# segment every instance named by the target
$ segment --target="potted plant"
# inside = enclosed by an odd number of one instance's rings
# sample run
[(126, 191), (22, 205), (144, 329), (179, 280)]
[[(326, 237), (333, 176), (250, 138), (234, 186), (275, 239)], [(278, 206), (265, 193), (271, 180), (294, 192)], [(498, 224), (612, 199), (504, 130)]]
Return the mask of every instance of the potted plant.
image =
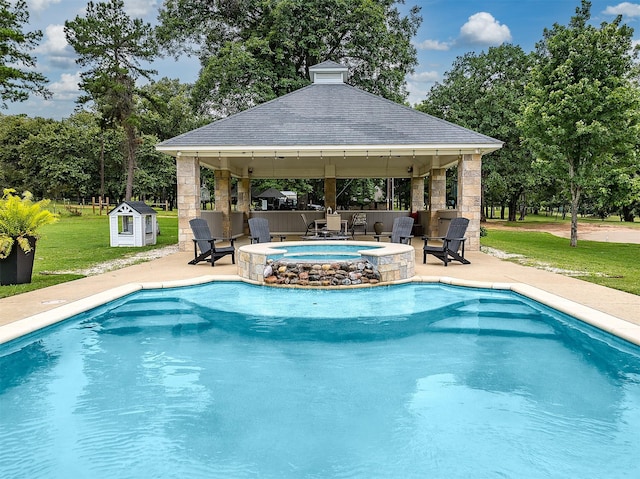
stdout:
[(38, 237), (37, 230), (42, 226), (57, 221), (57, 216), (45, 209), (50, 200), (42, 200), (34, 203), (32, 193), (24, 192), (22, 196), (17, 195), (15, 189), (5, 189), (0, 200), (0, 285), (31, 283), (36, 241)]

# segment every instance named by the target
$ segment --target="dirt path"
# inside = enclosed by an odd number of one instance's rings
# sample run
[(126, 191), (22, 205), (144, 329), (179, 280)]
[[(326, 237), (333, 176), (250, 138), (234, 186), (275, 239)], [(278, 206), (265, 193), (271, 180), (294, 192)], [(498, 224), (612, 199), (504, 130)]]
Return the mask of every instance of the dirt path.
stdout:
[[(640, 244), (640, 228), (636, 228), (625, 226), (620, 222), (620, 226), (610, 223), (595, 224), (593, 223), (579, 223), (578, 228), (578, 241), (583, 240), (606, 242), (627, 243), (631, 243)], [(502, 222), (497, 222), (491, 221), (484, 226), (490, 229), (516, 230), (519, 231), (538, 231), (547, 232), (560, 237), (570, 238), (570, 224), (566, 223), (532, 223), (530, 227), (513, 227), (507, 226)]]

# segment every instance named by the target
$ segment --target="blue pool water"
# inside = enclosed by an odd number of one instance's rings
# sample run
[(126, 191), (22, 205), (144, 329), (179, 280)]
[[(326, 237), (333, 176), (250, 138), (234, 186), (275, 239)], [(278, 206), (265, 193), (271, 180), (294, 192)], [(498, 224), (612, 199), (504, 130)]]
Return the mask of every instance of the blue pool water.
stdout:
[(331, 478), (640, 478), (640, 349), (510, 292), (417, 284), (356, 290), (284, 290), (233, 283), (216, 283), (192, 288), (141, 291), (24, 338), (0, 346), (0, 478), (64, 478)]
[(286, 250), (286, 253), (281, 253), (269, 255), (268, 259), (276, 260), (317, 262), (348, 261), (356, 261), (362, 256), (358, 251), (366, 250), (370, 250), (384, 247), (384, 245), (377, 245), (367, 246), (348, 244), (336, 244), (315, 243), (306, 245), (279, 245), (275, 248)]

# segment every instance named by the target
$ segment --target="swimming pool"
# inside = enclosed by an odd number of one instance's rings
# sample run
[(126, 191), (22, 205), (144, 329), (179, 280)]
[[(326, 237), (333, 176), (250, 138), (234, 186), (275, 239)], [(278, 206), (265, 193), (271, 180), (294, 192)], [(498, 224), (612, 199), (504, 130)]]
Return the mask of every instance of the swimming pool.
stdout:
[(141, 291), (0, 347), (0, 476), (15, 478), (65, 478), (69, 477), (166, 478), (436, 477), (457, 478), (480, 477), (639, 477), (640, 437), (640, 349), (512, 292), (454, 287), (438, 284), (415, 284), (356, 290), (281, 290), (227, 282), (178, 289)]

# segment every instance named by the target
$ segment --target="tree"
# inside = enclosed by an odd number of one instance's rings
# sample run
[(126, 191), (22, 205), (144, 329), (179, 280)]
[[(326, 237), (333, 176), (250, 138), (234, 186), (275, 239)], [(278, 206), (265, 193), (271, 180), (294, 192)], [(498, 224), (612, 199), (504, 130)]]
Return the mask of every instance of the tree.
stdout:
[(141, 19), (131, 19), (124, 10), (123, 0), (111, 0), (100, 3), (88, 2), (85, 18), (78, 16), (72, 21), (65, 21), (65, 32), (67, 40), (79, 56), (76, 63), (89, 69), (81, 74), (81, 87), (88, 94), (79, 99), (80, 103), (94, 102), (98, 111), (106, 122), (111, 121), (124, 129), (126, 139), (125, 148), (127, 159), (127, 175), (125, 197), (128, 201), (132, 197), (136, 159), (136, 150), (139, 143), (139, 137), (136, 126), (135, 104), (136, 80), (140, 77), (150, 78), (156, 72), (142, 67), (142, 62), (150, 62), (158, 55), (151, 25), (143, 23)]
[(434, 85), (423, 102), (417, 106), (418, 110), (434, 115), (498, 139), (504, 142), (503, 148), (483, 158), (483, 194), (489, 199), (498, 199), (503, 206), (506, 201), (509, 207), (509, 221), (516, 221), (517, 202), (532, 181), (531, 158), (529, 152), (521, 148), (520, 141), (522, 132), (517, 123), (524, 96), (524, 90), (531, 66), (531, 57), (518, 46), (504, 44), (479, 54), (469, 53), (457, 58), (452, 67), (445, 75), (443, 82)]
[(194, 88), (194, 103), (202, 111), (220, 118), (290, 92), (309, 83), (309, 67), (326, 60), (332, 60), (349, 65), (351, 84), (401, 103), (406, 98), (405, 77), (417, 65), (416, 50), (410, 42), (421, 22), (418, 6), (410, 9), (408, 16), (401, 16), (393, 0), (259, 0), (217, 0), (206, 2), (195, 0), (166, 0), (160, 12), (161, 26), (157, 32), (167, 50), (174, 54), (185, 51), (198, 54), (202, 65), (201, 75)]
[(23, 32), (23, 28), (29, 21), (29, 14), (25, 0), (10, 1), (6, 0), (0, 0), (0, 92), (1, 108), (7, 108), (7, 102), (25, 101), (29, 96), (29, 92), (49, 98), (51, 94), (45, 87), (47, 80), (43, 75), (31, 70), (36, 64), (36, 59), (29, 53), (37, 44), (42, 37), (42, 31)]
[(149, 135), (154, 135), (161, 141), (174, 137), (204, 125), (205, 119), (197, 115), (190, 106), (190, 101), (192, 85), (180, 83), (177, 79), (162, 78), (161, 80), (142, 86), (136, 99), (136, 109), (139, 128), (142, 133)]
[(589, 25), (591, 2), (583, 0), (567, 27), (555, 24), (551, 30), (545, 30), (542, 41), (537, 44), (537, 64), (532, 68), (531, 80), (526, 89), (526, 99), (521, 122), (526, 144), (540, 161), (549, 162), (568, 184), (571, 198), (571, 246), (577, 246), (577, 217), (582, 191), (600, 173), (603, 162), (612, 158), (630, 158), (638, 139), (639, 94), (636, 84), (637, 68), (634, 63), (636, 52), (632, 45), (633, 30), (622, 23), (621, 15), (610, 23), (603, 22), (599, 28)]
[(13, 188), (19, 191), (29, 191), (38, 197), (42, 197), (43, 193), (42, 189), (36, 184), (38, 176), (38, 165), (34, 163), (33, 157), (23, 159), (21, 145), (33, 135), (37, 135), (39, 131), (56, 120), (44, 119), (40, 117), (30, 118), (25, 115), (0, 115), (0, 188)]
[(61, 121), (53, 121), (40, 127), (37, 133), (31, 135), (21, 143), (19, 149), (24, 167), (32, 172), (31, 177), (32, 184), (45, 196), (55, 198), (74, 198), (79, 200), (96, 192), (98, 175), (96, 159), (98, 155), (99, 129), (94, 116), (88, 113), (81, 113)]
[(136, 170), (136, 192), (141, 198), (168, 201), (172, 206), (176, 197), (176, 187), (177, 183), (176, 172), (176, 164), (174, 158), (168, 155), (159, 152), (155, 149), (155, 145), (159, 142), (158, 138), (152, 135), (145, 135), (140, 147), (139, 162), (139, 166)]

